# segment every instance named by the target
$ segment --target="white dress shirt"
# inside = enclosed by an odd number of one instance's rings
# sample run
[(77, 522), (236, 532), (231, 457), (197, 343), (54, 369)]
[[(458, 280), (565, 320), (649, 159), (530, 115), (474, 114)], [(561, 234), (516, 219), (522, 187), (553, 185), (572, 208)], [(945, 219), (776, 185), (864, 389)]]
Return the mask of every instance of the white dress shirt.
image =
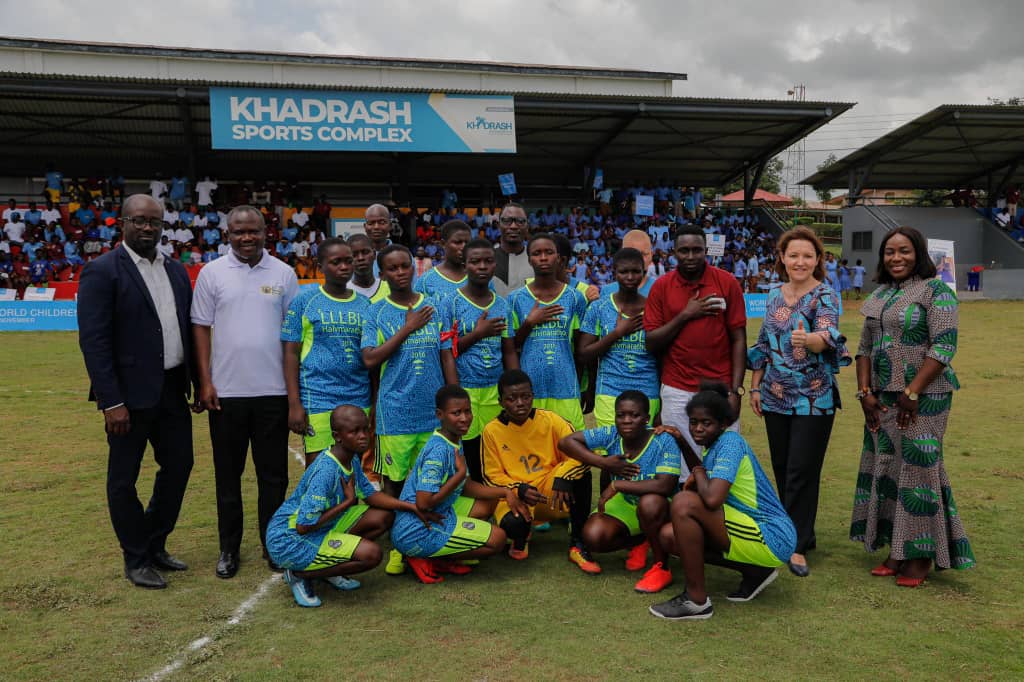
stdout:
[(124, 242), (124, 247), (137, 268), (155, 305), (160, 322), (163, 341), (163, 361), (165, 370), (174, 368), (185, 363), (184, 351), (174, 295), (166, 270), (164, 256), (158, 251), (153, 263), (139, 255)]

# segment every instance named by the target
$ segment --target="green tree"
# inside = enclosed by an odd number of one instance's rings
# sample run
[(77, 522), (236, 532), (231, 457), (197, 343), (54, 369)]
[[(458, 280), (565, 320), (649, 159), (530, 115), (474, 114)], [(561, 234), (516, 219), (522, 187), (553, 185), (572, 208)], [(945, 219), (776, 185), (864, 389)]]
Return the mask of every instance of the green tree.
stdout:
[[(836, 163), (837, 159), (834, 153), (830, 152), (826, 158), (821, 163), (817, 165), (817, 169), (819, 172), (825, 170)], [(820, 202), (828, 202), (832, 197), (832, 193), (830, 189), (826, 188), (814, 188)]]

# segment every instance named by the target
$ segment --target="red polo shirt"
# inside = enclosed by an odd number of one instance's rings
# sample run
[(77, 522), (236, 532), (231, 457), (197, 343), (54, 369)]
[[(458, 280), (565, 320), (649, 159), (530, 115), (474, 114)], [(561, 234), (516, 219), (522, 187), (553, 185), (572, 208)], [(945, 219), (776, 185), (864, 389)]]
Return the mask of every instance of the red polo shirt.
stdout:
[(732, 385), (731, 345), (729, 331), (746, 325), (745, 303), (736, 277), (723, 270), (707, 265), (700, 279), (692, 283), (686, 280), (675, 270), (655, 280), (647, 298), (644, 317), (644, 328), (648, 333), (665, 325), (684, 309), (690, 299), (712, 295), (722, 296), (726, 301), (726, 311), (716, 316), (699, 317), (686, 323), (662, 357), (662, 383), (671, 387), (692, 392), (697, 391), (701, 379), (723, 381), (728, 386)]

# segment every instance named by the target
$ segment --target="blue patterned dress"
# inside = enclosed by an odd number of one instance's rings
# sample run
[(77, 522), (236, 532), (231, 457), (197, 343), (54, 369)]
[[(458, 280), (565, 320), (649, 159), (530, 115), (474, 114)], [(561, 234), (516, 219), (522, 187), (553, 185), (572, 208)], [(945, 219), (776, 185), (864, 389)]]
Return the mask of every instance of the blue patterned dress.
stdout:
[[(788, 415), (832, 415), (837, 406), (836, 375), (842, 366), (850, 365), (851, 359), (845, 345), (845, 338), (838, 329), (838, 313), (837, 294), (823, 282), (803, 296), (792, 307), (786, 303), (781, 286), (772, 287), (768, 295), (765, 317), (756, 343), (748, 351), (748, 367), (753, 370), (765, 370), (760, 386), (763, 411)], [(820, 353), (814, 353), (805, 348), (793, 348), (791, 338), (801, 321), (807, 332), (825, 332), (826, 349)]]

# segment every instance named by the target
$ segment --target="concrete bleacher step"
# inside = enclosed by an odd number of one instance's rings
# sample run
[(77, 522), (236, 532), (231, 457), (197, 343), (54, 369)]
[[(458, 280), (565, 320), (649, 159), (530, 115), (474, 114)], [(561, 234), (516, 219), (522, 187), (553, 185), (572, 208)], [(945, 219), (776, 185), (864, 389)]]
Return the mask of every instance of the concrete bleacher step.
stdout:
[(988, 300), (983, 291), (964, 291), (962, 290), (957, 292), (958, 299), (962, 302), (967, 301)]

